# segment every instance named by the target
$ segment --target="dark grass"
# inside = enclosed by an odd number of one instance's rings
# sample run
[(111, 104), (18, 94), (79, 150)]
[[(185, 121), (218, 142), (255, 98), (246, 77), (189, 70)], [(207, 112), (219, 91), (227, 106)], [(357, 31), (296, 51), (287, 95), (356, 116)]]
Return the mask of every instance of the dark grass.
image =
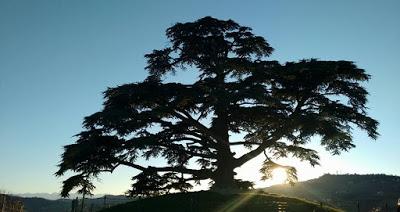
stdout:
[(291, 212), (338, 212), (341, 210), (326, 206), (321, 206), (318, 204), (295, 198), (291, 198), (277, 195), (258, 192), (225, 195), (213, 192), (209, 192), (201, 191), (202, 192), (180, 193), (166, 195), (134, 201), (119, 205), (103, 210), (101, 212), (184, 212), (249, 212), (268, 211)]

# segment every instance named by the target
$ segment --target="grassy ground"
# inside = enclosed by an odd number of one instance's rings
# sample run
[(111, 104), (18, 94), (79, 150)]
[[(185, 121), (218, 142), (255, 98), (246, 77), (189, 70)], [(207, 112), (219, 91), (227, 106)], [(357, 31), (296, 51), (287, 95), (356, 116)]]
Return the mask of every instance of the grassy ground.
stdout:
[(101, 211), (104, 212), (170, 212), (249, 212), (268, 211), (287, 212), (340, 212), (341, 210), (326, 206), (321, 206), (318, 204), (299, 199), (257, 192), (227, 195), (211, 192), (203, 192), (183, 193), (171, 194), (158, 197), (149, 198), (118, 205)]

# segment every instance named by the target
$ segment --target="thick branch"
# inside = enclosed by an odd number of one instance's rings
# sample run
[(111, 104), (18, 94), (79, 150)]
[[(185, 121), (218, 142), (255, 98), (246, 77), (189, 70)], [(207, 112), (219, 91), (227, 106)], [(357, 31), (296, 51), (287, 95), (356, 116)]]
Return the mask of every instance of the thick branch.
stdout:
[(237, 141), (235, 142), (230, 142), (230, 145), (262, 145), (262, 143), (255, 142), (243, 141)]
[(131, 162), (126, 161), (115, 158), (114, 160), (118, 163), (117, 167), (119, 165), (123, 165), (127, 166), (143, 171), (145, 171), (147, 168), (136, 164)]
[(145, 167), (138, 165), (134, 163), (118, 159), (115, 159), (115, 161), (119, 164), (131, 167), (137, 169), (141, 171), (145, 171), (149, 170), (159, 172), (170, 172), (168, 171), (183, 173), (190, 174), (194, 175), (198, 177), (205, 177), (209, 178), (211, 176), (212, 172), (213, 171), (205, 169), (201, 170), (192, 169), (181, 167), (183, 166), (176, 167), (170, 166), (172, 167), (155, 167), (151, 166)]
[(265, 142), (257, 147), (257, 148), (243, 155), (235, 160), (235, 166), (238, 167), (242, 166), (245, 163), (255, 157), (262, 153), (263, 151), (276, 141), (277, 140), (270, 140), (267, 142)]

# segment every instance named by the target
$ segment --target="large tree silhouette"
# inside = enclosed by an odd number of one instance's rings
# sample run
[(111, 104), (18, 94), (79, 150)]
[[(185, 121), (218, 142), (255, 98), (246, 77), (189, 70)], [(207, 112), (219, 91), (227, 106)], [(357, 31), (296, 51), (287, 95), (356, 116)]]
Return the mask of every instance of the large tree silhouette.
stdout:
[[(88, 185), (93, 188), (87, 179), (92, 179), (102, 172), (111, 172), (118, 166), (127, 166), (140, 171), (134, 178), (130, 195), (152, 195), (161, 194), (170, 190), (186, 190), (191, 188), (193, 183), (206, 179), (211, 179), (215, 189), (236, 189), (242, 181), (236, 179), (234, 170), (260, 154), (265, 154), (265, 161), (261, 169), (264, 178), (270, 177), (272, 168), (281, 166), (273, 161), (277, 158), (291, 156), (307, 161), (312, 165), (318, 164), (319, 157), (317, 151), (303, 147), (312, 137), (319, 138), (323, 146), (335, 155), (354, 147), (351, 132), (354, 126), (366, 131), (371, 138), (377, 138), (377, 122), (366, 114), (367, 92), (361, 83), (368, 80), (370, 76), (350, 61), (323, 61), (312, 59), (283, 63), (266, 59), (274, 51), (264, 38), (253, 34), (251, 28), (242, 26), (231, 20), (223, 21), (208, 16), (194, 22), (178, 23), (167, 29), (166, 34), (170, 42), (170, 46), (146, 55), (148, 76), (143, 82), (126, 84), (104, 91), (104, 109), (85, 118), (83, 125), (86, 130), (77, 135), (77, 142), (66, 146), (56, 175), (60, 176), (71, 170), (77, 174), (64, 181), (62, 194), (66, 196), (73, 188)], [(165, 83), (164, 79), (178, 70), (194, 71), (199, 74), (193, 85), (176, 82)], [(165, 166), (145, 166), (142, 162), (152, 158), (165, 158)], [(293, 180), (297, 179), (293, 167), (285, 167)], [(237, 133), (243, 136), (242, 140), (232, 140), (231, 135)], [(242, 146), (241, 151), (233, 152), (232, 146)]]

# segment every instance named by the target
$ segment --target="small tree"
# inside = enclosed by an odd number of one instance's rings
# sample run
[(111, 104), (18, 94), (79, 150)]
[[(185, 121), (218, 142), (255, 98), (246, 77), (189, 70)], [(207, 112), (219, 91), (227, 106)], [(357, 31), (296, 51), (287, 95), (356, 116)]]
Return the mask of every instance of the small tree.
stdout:
[[(314, 59), (302, 60), (298, 62), (288, 62), (283, 64), (265, 59), (274, 51), (264, 38), (253, 34), (251, 28), (242, 26), (231, 20), (223, 21), (208, 16), (194, 22), (186, 23), (178, 23), (167, 29), (166, 33), (171, 45), (146, 55), (148, 76), (143, 82), (127, 84), (108, 89), (104, 93), (105, 102), (103, 110), (86, 117), (83, 124), (86, 130), (78, 134), (76, 143), (66, 146), (56, 175), (60, 176), (69, 170), (79, 174), (69, 179), (79, 176), (97, 177), (100, 172), (112, 171), (120, 165), (131, 167), (140, 172), (134, 178), (130, 195), (155, 195), (165, 193), (172, 189), (183, 191), (192, 188), (192, 183), (211, 178), (215, 189), (234, 189), (238, 186), (234, 170), (264, 152), (266, 158), (261, 169), (264, 179), (269, 177), (273, 168), (280, 166), (288, 170), (292, 181), (297, 180), (294, 167), (284, 167), (272, 161), (277, 158), (292, 156), (307, 161), (313, 166), (318, 164), (319, 157), (315, 150), (305, 148), (304, 145), (317, 135), (324, 147), (335, 155), (354, 147), (351, 132), (354, 125), (366, 131), (371, 138), (377, 138), (377, 122), (366, 114), (367, 92), (361, 83), (371, 78), (351, 61), (321, 61)], [(197, 79), (192, 85), (175, 82), (166, 83), (163, 79), (179, 70), (198, 71)], [(165, 157), (167, 166), (141, 166), (139, 158), (147, 159)], [(73, 186), (64, 182), (63, 195), (67, 195)], [(243, 135), (243, 140), (233, 141), (230, 136), (235, 133)], [(232, 146), (243, 146), (242, 151), (232, 152)]]

